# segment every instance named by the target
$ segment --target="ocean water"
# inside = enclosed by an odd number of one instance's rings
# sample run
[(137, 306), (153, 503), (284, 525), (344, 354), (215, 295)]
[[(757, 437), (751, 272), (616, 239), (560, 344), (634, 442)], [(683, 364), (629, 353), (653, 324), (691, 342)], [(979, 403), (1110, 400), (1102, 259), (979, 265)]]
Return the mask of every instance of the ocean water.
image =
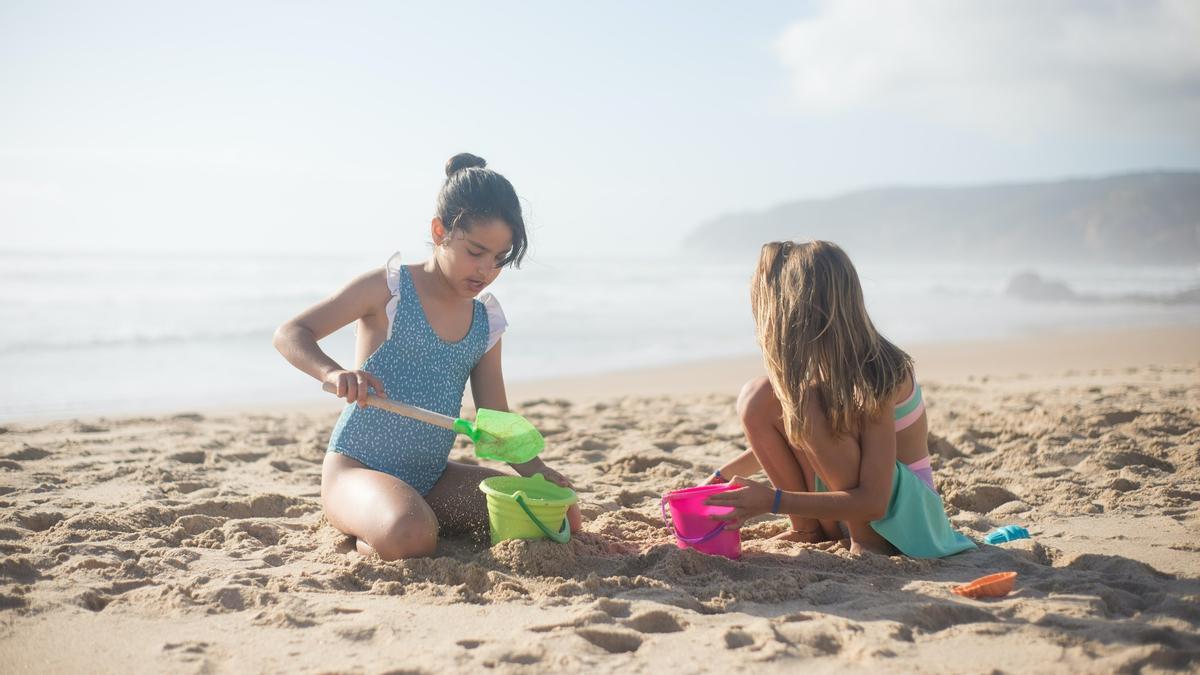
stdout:
[[(80, 415), (137, 414), (172, 410), (306, 403), (327, 398), (315, 381), (288, 365), (270, 345), (274, 328), (366, 270), (381, 265), (388, 256), (222, 255), (0, 251), (0, 420)], [(582, 259), (534, 257), (521, 270), (506, 270), (492, 287), (511, 323), (504, 342), (505, 373), (509, 382), (756, 353), (747, 289), (753, 260), (721, 262), (684, 257), (656, 259)], [(858, 262), (870, 311), (879, 329), (901, 345), (1032, 334), (1041, 331), (1200, 323), (1200, 306), (1115, 303), (1030, 303), (1002, 293), (1012, 275), (1028, 269), (1067, 283), (1077, 292), (1107, 295), (1173, 293), (1200, 285), (1200, 267), (1063, 267), (1051, 269), (1013, 265), (902, 264)], [(321, 342), (324, 349), (344, 366), (353, 366), (353, 333), (349, 326)]]

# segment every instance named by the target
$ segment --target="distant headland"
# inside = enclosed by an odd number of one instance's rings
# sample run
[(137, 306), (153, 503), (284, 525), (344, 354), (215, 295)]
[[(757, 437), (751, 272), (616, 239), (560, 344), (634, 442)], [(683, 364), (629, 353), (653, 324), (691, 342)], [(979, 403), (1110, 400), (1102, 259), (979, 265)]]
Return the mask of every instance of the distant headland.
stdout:
[(857, 257), (903, 257), (914, 260), (1144, 264), (1200, 264), (1200, 171), (1174, 172), (1165, 171), (1052, 181), (955, 187), (896, 187), (869, 189), (828, 198), (791, 201), (760, 211), (724, 215), (699, 225), (685, 238), (684, 247), (699, 253), (734, 254), (755, 252), (764, 241), (787, 239), (827, 239), (837, 242)]

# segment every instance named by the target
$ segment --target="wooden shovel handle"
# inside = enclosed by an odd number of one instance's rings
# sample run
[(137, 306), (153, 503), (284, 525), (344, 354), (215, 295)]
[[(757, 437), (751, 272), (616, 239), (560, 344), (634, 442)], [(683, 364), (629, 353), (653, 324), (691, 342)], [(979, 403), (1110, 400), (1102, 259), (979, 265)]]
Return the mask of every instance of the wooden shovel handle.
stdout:
[[(367, 394), (367, 404), (372, 407), (380, 408), (398, 414), (454, 431), (454, 418), (421, 408), (378, 396), (373, 394)], [(326, 392), (337, 394), (337, 388), (333, 383), (325, 382), (322, 387)]]

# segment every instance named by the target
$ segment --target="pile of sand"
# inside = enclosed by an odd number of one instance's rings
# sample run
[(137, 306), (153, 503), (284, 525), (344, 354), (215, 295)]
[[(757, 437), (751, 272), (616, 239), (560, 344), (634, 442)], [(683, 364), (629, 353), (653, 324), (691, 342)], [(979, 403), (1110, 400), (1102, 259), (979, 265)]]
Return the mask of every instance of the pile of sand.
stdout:
[[(386, 563), (356, 555), (349, 540), (323, 521), (318, 500), (320, 465), (333, 416), (300, 413), (229, 416), (186, 415), (11, 425), (0, 433), (0, 593), (0, 658), (16, 669), (83, 669), (427, 671), (564, 667), (707, 669), (753, 663), (756, 668), (839, 670), (849, 667), (966, 671), (1002, 669), (1112, 672), (1196, 667), (1200, 660), (1200, 368), (1189, 367), (926, 385), (935, 473), (953, 522), (976, 540), (997, 524), (1026, 524), (1034, 538), (935, 561), (871, 555), (855, 557), (839, 544), (798, 545), (772, 541), (784, 521), (765, 518), (743, 529), (743, 560), (733, 561), (677, 549), (659, 514), (659, 498), (667, 490), (692, 485), (745, 446), (730, 396), (625, 397), (586, 405), (564, 400), (528, 400), (518, 408), (547, 435), (546, 460), (578, 484), (586, 526), (565, 547), (545, 541), (508, 541), (493, 547), (469, 538), (443, 541), (437, 558)], [(953, 585), (1003, 569), (1020, 573), (1015, 593), (995, 601), (966, 600), (949, 592)]]

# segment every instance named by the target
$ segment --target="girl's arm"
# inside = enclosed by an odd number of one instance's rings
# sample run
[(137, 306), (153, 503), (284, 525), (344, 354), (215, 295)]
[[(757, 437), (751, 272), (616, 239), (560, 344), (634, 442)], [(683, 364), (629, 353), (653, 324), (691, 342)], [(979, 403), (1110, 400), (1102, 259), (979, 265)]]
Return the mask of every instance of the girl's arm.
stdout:
[(732, 460), (723, 465), (718, 469), (721, 475), (721, 479), (714, 475), (710, 475), (704, 484), (712, 484), (728, 482), (733, 476), (748, 476), (753, 475), (761, 470), (761, 466), (752, 450), (748, 448)]
[[(858, 485), (850, 489), (820, 493), (800, 493), (782, 492), (778, 512), (824, 520), (869, 521), (880, 519), (885, 515), (891, 496), (892, 483), (896, 455), (894, 422), (886, 415), (880, 415), (875, 419), (867, 420), (861, 435), (861, 453)], [(731, 482), (745, 486), (744, 489), (715, 494), (705, 502), (712, 505), (735, 507), (734, 511), (724, 516), (713, 516), (718, 520), (733, 520), (740, 521), (772, 511), (776, 491), (768, 485), (736, 475)]]
[(295, 367), (322, 382), (331, 382), (338, 387), (338, 396), (365, 406), (368, 390), (373, 387), (379, 395), (386, 396), (382, 383), (371, 374), (360, 370), (346, 370), (321, 350), (317, 342), (335, 331), (359, 319), (387, 321), (380, 316), (391, 296), (383, 270), (374, 270), (359, 277), (332, 296), (322, 301), (280, 326), (275, 332), (273, 342), (277, 350)]
[(470, 377), (473, 400), (477, 409), (484, 408), (500, 411), (508, 411), (507, 398), (502, 369), (501, 350), (503, 341), (501, 337), (496, 343), (477, 363), (471, 373)]
[[(471, 388), (476, 409), (485, 408), (500, 411), (509, 411), (502, 370), (501, 347), (503, 342), (502, 337), (477, 363), (471, 374)], [(513, 469), (523, 476), (530, 476), (541, 472), (547, 480), (566, 487), (571, 487), (570, 482), (560, 474), (547, 466), (539, 457), (522, 464), (509, 464)]]

